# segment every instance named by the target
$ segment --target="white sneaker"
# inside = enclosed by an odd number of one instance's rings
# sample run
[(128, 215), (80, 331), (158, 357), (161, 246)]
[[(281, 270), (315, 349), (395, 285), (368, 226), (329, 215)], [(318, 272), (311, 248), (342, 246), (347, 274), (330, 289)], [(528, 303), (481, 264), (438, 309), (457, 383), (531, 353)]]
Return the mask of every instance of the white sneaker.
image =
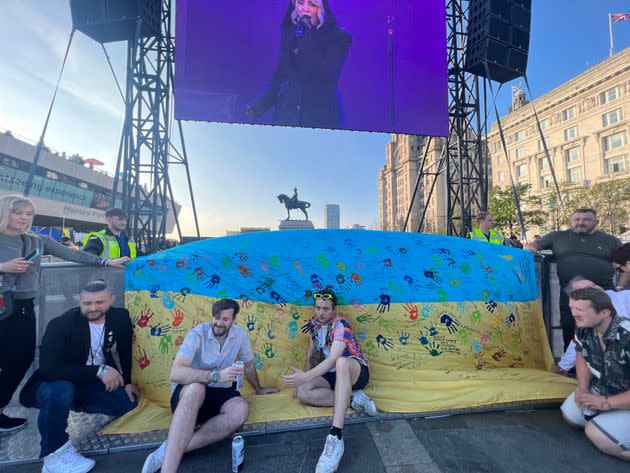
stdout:
[(42, 473), (86, 473), (93, 469), (95, 465), (95, 461), (87, 458), (78, 453), (71, 440), (54, 452), (45, 457), (43, 466)]
[(166, 442), (163, 442), (156, 450), (147, 457), (145, 461), (142, 469), (142, 473), (154, 473), (160, 469), (162, 465), (164, 457), (166, 445)]
[(343, 440), (339, 440), (336, 436), (329, 434), (326, 439), (326, 442), (322, 453), (317, 464), (315, 473), (332, 473), (336, 472), (339, 465), (339, 463), (344, 452), (344, 444)]
[(377, 416), (377, 410), (375, 405), (373, 401), (365, 394), (363, 390), (357, 390), (352, 392), (352, 397), (351, 408), (359, 412), (365, 413), (370, 416)]

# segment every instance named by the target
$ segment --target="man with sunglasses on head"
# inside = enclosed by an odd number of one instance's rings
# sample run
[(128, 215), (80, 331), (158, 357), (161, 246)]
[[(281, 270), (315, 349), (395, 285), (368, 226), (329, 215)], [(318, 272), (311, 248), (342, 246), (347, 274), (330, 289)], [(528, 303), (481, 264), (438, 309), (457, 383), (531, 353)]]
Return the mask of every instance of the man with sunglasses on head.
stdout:
[[(310, 338), (305, 370), (293, 368), (294, 374), (282, 376), (287, 385), (296, 388), (296, 399), (305, 404), (324, 407), (333, 406), (333, 422), (324, 449), (317, 464), (316, 473), (331, 473), (336, 471), (344, 451), (344, 443), (342, 437), (346, 411), (349, 406), (358, 411), (373, 416), (378, 414), (374, 403), (362, 390), (367, 384), (369, 379), (368, 362), (359, 345), (347, 319), (336, 314), (337, 299), (332, 291), (325, 289), (314, 294), (315, 317), (311, 318), (307, 325)], [(323, 357), (323, 361), (315, 365), (312, 360), (315, 351)]]

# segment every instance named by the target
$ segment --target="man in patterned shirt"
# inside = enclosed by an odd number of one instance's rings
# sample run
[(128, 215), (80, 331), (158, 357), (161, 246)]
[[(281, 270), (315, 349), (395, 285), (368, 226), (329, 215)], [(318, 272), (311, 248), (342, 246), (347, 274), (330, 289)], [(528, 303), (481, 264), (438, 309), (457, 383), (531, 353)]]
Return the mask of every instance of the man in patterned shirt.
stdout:
[[(332, 426), (316, 468), (316, 473), (331, 473), (336, 471), (344, 451), (342, 435), (346, 412), (349, 405), (354, 409), (372, 416), (377, 414), (376, 408), (373, 402), (362, 390), (367, 384), (369, 379), (368, 362), (359, 345), (347, 320), (336, 313), (336, 296), (332, 291), (325, 289), (314, 294), (315, 317), (309, 320), (307, 325), (310, 338), (306, 361), (306, 367), (304, 371), (294, 368), (294, 374), (283, 376), (285, 384), (296, 388), (296, 397), (302, 403), (315, 406), (333, 406), (333, 417)], [(315, 351), (323, 356), (323, 361), (315, 366), (312, 365), (312, 356)]]
[(568, 423), (576, 427), (584, 429), (587, 436), (595, 446), (607, 454), (630, 461), (630, 321), (617, 315), (610, 297), (600, 289), (591, 287), (571, 291), (569, 298), (569, 305), (576, 323), (576, 369), (578, 388), (566, 399), (561, 408), (563, 416)]

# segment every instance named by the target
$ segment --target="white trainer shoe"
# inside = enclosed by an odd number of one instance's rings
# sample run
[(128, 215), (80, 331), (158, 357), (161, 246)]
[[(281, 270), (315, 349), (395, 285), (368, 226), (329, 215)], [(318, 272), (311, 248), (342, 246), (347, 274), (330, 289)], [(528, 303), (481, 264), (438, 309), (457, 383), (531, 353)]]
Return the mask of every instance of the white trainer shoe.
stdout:
[(343, 440), (339, 440), (336, 436), (329, 434), (326, 439), (326, 442), (322, 453), (317, 464), (315, 473), (333, 473), (337, 471), (341, 458), (344, 452), (344, 444)]
[(158, 471), (161, 467), (163, 462), (165, 451), (166, 446), (166, 442), (163, 442), (156, 450), (147, 457), (145, 461), (142, 469), (142, 473), (154, 473)]
[(87, 458), (78, 453), (72, 442), (71, 440), (54, 452), (45, 457), (43, 466), (42, 473), (86, 473), (93, 469), (95, 465), (95, 461)]
[(359, 412), (365, 413), (370, 416), (377, 416), (377, 410), (375, 405), (373, 401), (365, 394), (363, 390), (357, 390), (352, 392), (352, 397), (351, 408)]

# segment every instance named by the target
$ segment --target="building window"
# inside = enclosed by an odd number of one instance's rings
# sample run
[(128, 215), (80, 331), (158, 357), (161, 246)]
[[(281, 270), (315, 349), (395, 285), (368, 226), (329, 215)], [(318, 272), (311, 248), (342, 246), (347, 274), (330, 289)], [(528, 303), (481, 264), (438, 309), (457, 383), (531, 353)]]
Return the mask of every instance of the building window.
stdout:
[(539, 170), (542, 171), (549, 169), (549, 163), (546, 157), (544, 157), (539, 159)]
[(616, 87), (609, 89), (604, 92), (600, 94), (600, 100), (601, 104), (606, 104), (619, 98), (620, 94), (619, 86), (616, 86)]
[(578, 137), (578, 128), (577, 126), (573, 126), (564, 130), (564, 135), (565, 141), (568, 141), (574, 139)]
[(498, 171), (498, 180), (499, 182), (503, 182), (504, 178), (504, 174), (503, 171)]
[(549, 118), (540, 121), (540, 128), (544, 131), (549, 128), (550, 124), (550, 122)]
[(528, 164), (524, 163), (516, 166), (516, 173), (518, 180), (527, 176), (527, 165)]
[(567, 168), (567, 181), (573, 184), (581, 182), (582, 178), (581, 167), (575, 167), (571, 168)]
[(605, 168), (606, 174), (612, 174), (624, 172), (629, 169), (629, 163), (628, 154), (625, 154), (605, 159)]
[(565, 151), (566, 160), (567, 164), (569, 164), (578, 161), (580, 158), (580, 149), (579, 147), (575, 147), (569, 149)]
[(523, 140), (525, 138), (525, 134), (524, 130), (519, 130), (521, 131), (516, 132), (514, 138), (516, 142)]
[(544, 189), (552, 187), (553, 183), (553, 180), (551, 175), (542, 175), (544, 176), (540, 176), (540, 180), (539, 185), (540, 188)]
[[(543, 141), (544, 140), (540, 139), (538, 141), (538, 151), (542, 151), (544, 150)], [(548, 138), (545, 138), (545, 142), (547, 146), (548, 149), (549, 147), (549, 142)]]
[(574, 106), (567, 109), (563, 110), (562, 114), (563, 120), (569, 120), (576, 117), (576, 107)]
[(602, 115), (602, 122), (603, 128), (617, 123), (622, 120), (622, 110), (623, 109), (619, 108)]
[(623, 132), (616, 133), (612, 135), (607, 136), (603, 138), (603, 148), (605, 152), (608, 152), (622, 147), (627, 144), (627, 134), (624, 130)]
[(515, 151), (515, 158), (518, 159), (525, 157), (525, 147), (520, 147), (522, 148), (517, 148)]

